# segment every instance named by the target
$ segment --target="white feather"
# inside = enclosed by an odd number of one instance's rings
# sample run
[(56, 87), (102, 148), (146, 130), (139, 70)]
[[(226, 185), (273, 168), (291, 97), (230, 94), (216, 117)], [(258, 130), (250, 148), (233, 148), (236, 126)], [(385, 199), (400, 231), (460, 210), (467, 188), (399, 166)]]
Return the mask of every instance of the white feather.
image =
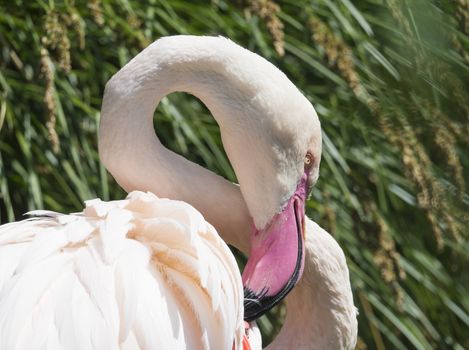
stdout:
[(99, 200), (87, 201), (85, 211), (76, 215), (63, 215), (41, 212), (34, 214), (48, 216), (0, 226), (0, 349), (28, 349), (32, 348), (60, 349), (230, 349), (234, 341), (239, 344), (243, 333), (242, 322), (243, 297), (241, 279), (234, 257), (215, 231), (194, 208), (185, 203), (158, 198), (150, 193), (132, 192), (125, 201), (105, 202)]

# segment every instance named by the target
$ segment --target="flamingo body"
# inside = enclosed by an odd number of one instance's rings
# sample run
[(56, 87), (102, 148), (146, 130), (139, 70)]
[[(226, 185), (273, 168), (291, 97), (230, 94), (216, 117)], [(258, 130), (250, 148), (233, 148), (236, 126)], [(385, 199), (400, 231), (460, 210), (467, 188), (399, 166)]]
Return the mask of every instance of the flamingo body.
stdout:
[(233, 255), (214, 229), (197, 210), (183, 202), (158, 198), (151, 193), (133, 192), (123, 201), (103, 202), (98, 199), (87, 201), (85, 210), (80, 214), (62, 215), (48, 212), (46, 216), (0, 226), (0, 349), (45, 349), (231, 349), (234, 339), (240, 345), (244, 332), (242, 307), (243, 293), (240, 273)]

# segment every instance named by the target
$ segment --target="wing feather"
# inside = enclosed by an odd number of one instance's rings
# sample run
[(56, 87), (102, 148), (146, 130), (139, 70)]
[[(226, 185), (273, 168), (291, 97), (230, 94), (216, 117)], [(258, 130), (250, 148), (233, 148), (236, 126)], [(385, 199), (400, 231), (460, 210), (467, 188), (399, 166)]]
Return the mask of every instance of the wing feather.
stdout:
[(98, 199), (87, 201), (83, 213), (67, 215), (46, 211), (35, 211), (30, 214), (36, 217), (0, 226), (0, 349), (30, 349), (33, 343), (35, 348), (58, 349), (231, 349), (234, 340), (239, 348), (243, 333), (243, 296), (241, 279), (236, 262), (229, 249), (216, 232), (192, 206), (182, 202), (156, 198), (152, 193), (133, 192), (123, 201), (105, 202)]

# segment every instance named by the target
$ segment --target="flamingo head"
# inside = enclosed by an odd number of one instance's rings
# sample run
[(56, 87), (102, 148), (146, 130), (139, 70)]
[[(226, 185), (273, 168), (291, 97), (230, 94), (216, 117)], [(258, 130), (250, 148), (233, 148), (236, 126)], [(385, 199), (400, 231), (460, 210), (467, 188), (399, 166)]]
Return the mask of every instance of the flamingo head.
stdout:
[(302, 275), (304, 267), (305, 253), (304, 243), (305, 237), (305, 202), (316, 177), (313, 167), (314, 161), (312, 154), (308, 152), (305, 158), (304, 171), (297, 184), (294, 192), (280, 211), (273, 216), (266, 226), (260, 229), (253, 225), (250, 242), (251, 246), (250, 255), (242, 276), (244, 291), (244, 317), (246, 321), (255, 320), (280, 302), (292, 289), (298, 282)]
[(245, 321), (251, 321), (261, 316), (284, 298), (298, 282), (303, 272), (304, 264), (304, 233), (305, 200), (308, 193), (307, 172), (305, 171), (293, 194), (281, 212), (277, 213), (264, 229), (257, 229), (254, 225), (251, 236), (251, 252), (242, 276), (244, 292)]

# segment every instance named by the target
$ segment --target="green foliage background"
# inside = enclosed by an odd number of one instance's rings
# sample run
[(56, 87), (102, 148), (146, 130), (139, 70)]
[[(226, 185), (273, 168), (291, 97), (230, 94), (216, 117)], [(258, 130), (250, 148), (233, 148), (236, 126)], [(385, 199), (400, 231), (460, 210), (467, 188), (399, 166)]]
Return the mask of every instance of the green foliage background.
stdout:
[[(468, 237), (469, 205), (468, 186), (469, 101), (467, 92), (469, 11), (469, 1), (406, 0), (288, 0), (275, 2), (270, 0), (228, 1), (128, 0), (54, 1), (0, 0), (0, 219), (2, 223), (21, 218), (21, 213), (40, 207), (64, 212), (81, 210), (83, 200), (98, 196), (104, 199), (117, 199), (125, 196), (99, 162), (96, 142), (101, 98), (105, 82), (132, 57), (148, 44), (161, 36), (180, 33), (193, 34), (224, 35), (267, 58), (283, 70), (311, 101), (319, 114), (324, 132), (324, 148), (321, 175), (308, 206), (309, 215), (332, 233), (346, 251), (356, 303), (359, 309), (359, 349), (469, 349), (469, 308)], [(155, 115), (164, 145), (235, 182), (235, 177), (222, 149), (217, 126), (205, 108), (195, 98), (182, 94), (174, 94), (162, 101)], [(284, 310), (281, 306), (259, 321), (268, 342), (279, 328)]]

